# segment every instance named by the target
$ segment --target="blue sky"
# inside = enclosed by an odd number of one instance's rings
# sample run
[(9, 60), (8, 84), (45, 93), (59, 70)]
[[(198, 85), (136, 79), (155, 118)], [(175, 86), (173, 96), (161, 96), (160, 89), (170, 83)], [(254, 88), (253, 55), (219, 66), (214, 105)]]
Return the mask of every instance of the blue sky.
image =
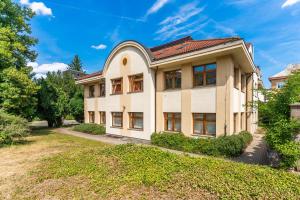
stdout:
[(39, 54), (36, 63), (32, 63), (37, 73), (44, 73), (49, 70), (62, 69), (69, 63), (75, 54), (79, 55), (88, 73), (101, 70), (106, 58), (113, 47), (121, 41), (129, 39), (137, 40), (149, 48), (181, 37), (190, 35), (195, 39), (202, 39), (233, 36), (239, 36), (254, 44), (255, 52), (255, 63), (262, 68), (265, 86), (269, 86), (268, 77), (280, 71), (289, 63), (300, 63), (300, 0), (232, 0), (222, 1), (212, 0), (208, 1), (200, 0), (189, 1), (179, 0), (90, 0), (38, 0), (34, 1), (28, 0), (20, 0), (20, 4), (32, 8), (37, 14), (31, 23), (33, 36), (39, 39), (39, 43), (35, 48)]

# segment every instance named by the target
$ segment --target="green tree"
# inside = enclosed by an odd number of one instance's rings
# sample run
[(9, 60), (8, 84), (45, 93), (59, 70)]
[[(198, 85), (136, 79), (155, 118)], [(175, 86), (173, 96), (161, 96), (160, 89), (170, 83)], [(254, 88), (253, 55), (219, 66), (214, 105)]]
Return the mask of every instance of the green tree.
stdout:
[(34, 61), (37, 55), (36, 52), (30, 48), (37, 43), (36, 39), (30, 36), (31, 32), (29, 21), (35, 14), (29, 8), (19, 6), (18, 4), (14, 3), (10, 0), (1, 0), (0, 3), (0, 64), (0, 68), (1, 72), (4, 68), (12, 67), (21, 68), (26, 66), (27, 61)]
[(17, 3), (14, 3), (10, 0), (1, 0), (0, 3), (0, 85), (1, 89), (0, 100), (0, 108), (3, 108), (7, 112), (23, 116), (30, 120), (34, 116), (37, 99), (35, 97), (38, 87), (32, 82), (30, 73), (33, 69), (26, 66), (28, 61), (34, 61), (37, 55), (35, 51), (31, 47), (38, 43), (36, 39), (30, 36), (31, 32), (29, 21), (34, 15), (31, 9), (19, 6)]
[(38, 109), (41, 118), (47, 120), (50, 127), (54, 126), (58, 126), (62, 125), (62, 120), (66, 115), (70, 115), (74, 116), (76, 120), (81, 121), (83, 118), (83, 91), (82, 87), (75, 84), (75, 80), (71, 74), (59, 72), (48, 73), (46, 78), (38, 80), (38, 82), (41, 88), (38, 97)]
[(277, 151), (281, 156), (281, 165), (284, 167), (293, 167), (298, 159), (300, 159), (300, 144), (294, 141), (295, 137), (300, 131), (300, 122), (290, 119), (290, 104), (300, 101), (300, 71), (291, 75), (282, 89), (273, 91), (263, 91), (266, 96), (267, 102), (260, 102), (258, 105), (261, 125), (265, 127), (266, 131), (266, 140), (269, 146), (273, 149)]
[(37, 98), (34, 96), (37, 94), (39, 87), (29, 78), (30, 68), (23, 68), (19, 70), (15, 68), (11, 67), (3, 70), (3, 71), (0, 75), (2, 81), (0, 83), (0, 98), (1, 106), (5, 111), (13, 114), (18, 115), (30, 120), (34, 117), (36, 109), (37, 103)]
[(72, 61), (69, 65), (68, 69), (73, 70), (79, 71), (83, 72), (83, 68), (82, 63), (78, 55), (75, 55)]

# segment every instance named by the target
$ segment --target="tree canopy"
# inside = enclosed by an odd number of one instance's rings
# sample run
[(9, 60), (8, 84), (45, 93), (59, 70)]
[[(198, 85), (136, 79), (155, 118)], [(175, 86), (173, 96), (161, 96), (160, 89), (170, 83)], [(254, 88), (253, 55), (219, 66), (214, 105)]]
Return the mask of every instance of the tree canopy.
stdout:
[(75, 55), (72, 61), (69, 65), (69, 68), (67, 69), (74, 70), (84, 72), (83, 70), (83, 66), (81, 61), (78, 55)]

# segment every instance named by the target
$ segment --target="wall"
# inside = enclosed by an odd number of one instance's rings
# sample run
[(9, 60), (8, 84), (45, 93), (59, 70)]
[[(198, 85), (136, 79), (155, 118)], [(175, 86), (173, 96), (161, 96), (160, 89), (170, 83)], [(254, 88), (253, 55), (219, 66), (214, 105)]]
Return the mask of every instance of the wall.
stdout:
[(291, 111), (291, 117), (296, 119), (300, 120), (300, 103), (298, 103), (296, 104), (290, 105)]

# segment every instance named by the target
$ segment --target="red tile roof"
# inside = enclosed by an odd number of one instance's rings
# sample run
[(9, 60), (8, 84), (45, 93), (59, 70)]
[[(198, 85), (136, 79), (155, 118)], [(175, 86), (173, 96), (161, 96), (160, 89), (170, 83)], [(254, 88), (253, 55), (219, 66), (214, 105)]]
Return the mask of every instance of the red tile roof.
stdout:
[[(202, 40), (194, 40), (191, 36), (187, 36), (187, 37), (182, 38), (165, 44), (150, 48), (151, 53), (154, 58), (154, 60), (158, 60), (191, 52), (211, 47), (222, 44), (239, 40), (242, 40), (238, 37), (221, 38)], [(97, 76), (102, 74), (102, 70), (79, 78), (78, 80), (86, 79), (89, 78)]]
[(241, 39), (237, 37), (225, 38), (216, 39), (198, 40), (194, 40), (190, 37), (186, 37), (166, 44), (151, 48), (150, 49), (153, 55), (155, 60), (163, 59), (166, 58), (178, 55), (187, 53), (206, 48), (211, 47), (222, 44), (239, 40), (241, 40)]
[(102, 71), (97, 71), (99, 72), (95, 72), (81, 77), (76, 80), (80, 80), (94, 77), (101, 75), (102, 75)]

